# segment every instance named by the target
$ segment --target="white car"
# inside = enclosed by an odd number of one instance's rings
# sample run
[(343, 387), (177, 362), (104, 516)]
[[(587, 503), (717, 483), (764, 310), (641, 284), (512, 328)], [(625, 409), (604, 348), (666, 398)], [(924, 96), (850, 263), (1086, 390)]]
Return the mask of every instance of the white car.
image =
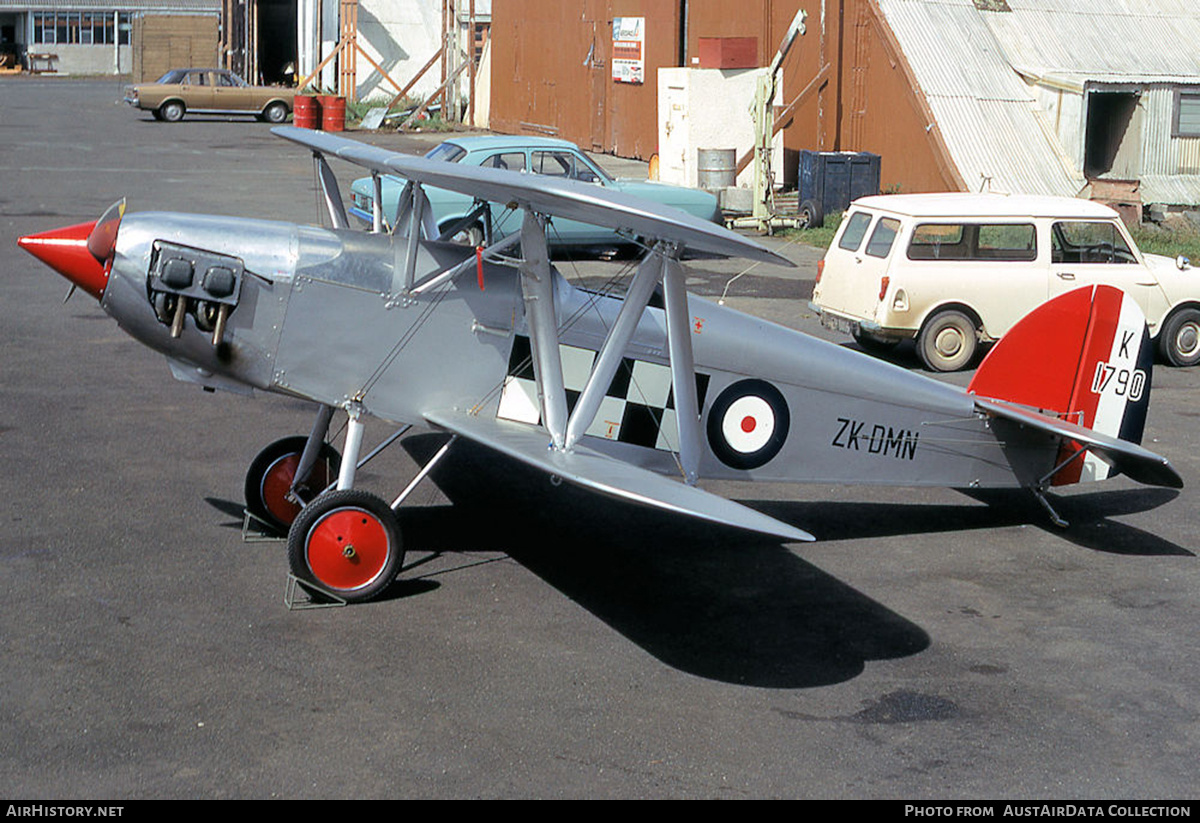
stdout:
[(1200, 280), (1188, 261), (1141, 253), (1115, 211), (1103, 205), (1075, 198), (965, 194), (915, 194), (864, 197), (852, 203), (819, 269), (811, 306), (825, 327), (850, 333), (865, 349), (880, 350), (915, 337), (918, 356), (930, 370), (953, 371), (970, 365), (981, 343), (997, 340), (1019, 319), (1046, 300), (1079, 287), (1102, 283), (1119, 287), (1140, 304), (1163, 359), (1177, 367), (1200, 363)]

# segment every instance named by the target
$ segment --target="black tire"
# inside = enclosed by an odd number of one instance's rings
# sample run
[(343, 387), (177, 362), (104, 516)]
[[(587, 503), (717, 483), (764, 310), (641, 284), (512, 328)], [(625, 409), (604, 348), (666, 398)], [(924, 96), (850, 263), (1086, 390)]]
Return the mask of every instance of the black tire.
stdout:
[(1186, 308), (1177, 311), (1171, 315), (1161, 330), (1158, 341), (1161, 355), (1166, 362), (1175, 367), (1190, 367), (1200, 363), (1200, 309)]
[(799, 211), (801, 226), (803, 228), (820, 228), (823, 224), (823, 212), (819, 205), (813, 200), (805, 200), (800, 206)]
[(853, 336), (857, 344), (865, 351), (874, 354), (881, 354), (889, 352), (896, 348), (900, 341), (896, 339), (891, 339), (874, 337), (861, 331), (854, 331)]
[[(288, 502), (282, 497), (293, 480), (295, 470), (307, 439), (302, 436), (292, 436), (275, 441), (264, 448), (252, 461), (245, 477), (245, 505), (248, 512), (274, 529), (283, 535), (301, 511), (300, 507)], [(317, 496), (336, 478), (340, 464), (340, 454), (327, 442), (322, 447), (309, 480), (299, 491), (299, 496), (306, 502)]]
[(161, 120), (169, 122), (178, 122), (185, 118), (186, 108), (181, 101), (173, 100), (164, 103), (159, 107), (158, 111)]
[(974, 358), (978, 349), (978, 332), (974, 322), (964, 313), (953, 310), (946, 310), (936, 314), (927, 320), (917, 339), (917, 352), (923, 364), (932, 371), (945, 372), (957, 371), (968, 366)]
[(266, 106), (260, 118), (266, 122), (277, 124), (285, 122), (288, 114), (288, 108), (284, 103), (276, 101)]
[(322, 593), (350, 602), (362, 602), (377, 596), (391, 584), (403, 563), (404, 552), (398, 520), (386, 502), (372, 494), (357, 490), (341, 490), (322, 494), (303, 509), (290, 528), (288, 538), (288, 557), (292, 574), (303, 583)]

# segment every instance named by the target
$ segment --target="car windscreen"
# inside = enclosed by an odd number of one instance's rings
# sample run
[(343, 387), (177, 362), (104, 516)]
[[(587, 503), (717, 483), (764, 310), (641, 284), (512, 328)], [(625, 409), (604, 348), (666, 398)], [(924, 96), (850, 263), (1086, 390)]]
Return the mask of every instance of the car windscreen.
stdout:
[(426, 159), (446, 161), (447, 162), (457, 162), (463, 158), (466, 154), (466, 150), (450, 142), (443, 142), (429, 151), (425, 156)]

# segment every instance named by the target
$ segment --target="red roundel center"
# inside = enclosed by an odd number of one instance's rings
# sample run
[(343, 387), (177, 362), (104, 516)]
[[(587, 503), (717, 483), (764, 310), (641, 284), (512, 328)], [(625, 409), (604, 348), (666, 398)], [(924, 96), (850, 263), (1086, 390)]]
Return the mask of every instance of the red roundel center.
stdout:
[(743, 432), (748, 433), (752, 432), (756, 427), (756, 421), (753, 416), (746, 415), (741, 422), (741, 428)]

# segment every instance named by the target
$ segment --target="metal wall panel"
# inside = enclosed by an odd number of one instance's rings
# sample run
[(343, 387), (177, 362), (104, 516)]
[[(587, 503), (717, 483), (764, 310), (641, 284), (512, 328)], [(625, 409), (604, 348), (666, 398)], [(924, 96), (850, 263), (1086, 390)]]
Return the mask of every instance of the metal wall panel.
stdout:
[[(552, 0), (495, 0), (492, 21), (493, 74), (491, 127), (505, 133), (555, 136), (574, 141), (585, 148), (645, 159), (656, 151), (657, 127), (656, 68), (679, 64), (680, 23), (679, 4), (638, 0), (588, 0), (567, 4)], [(638, 16), (646, 18), (645, 84), (616, 83), (612, 80), (610, 59), (613, 17)]]

